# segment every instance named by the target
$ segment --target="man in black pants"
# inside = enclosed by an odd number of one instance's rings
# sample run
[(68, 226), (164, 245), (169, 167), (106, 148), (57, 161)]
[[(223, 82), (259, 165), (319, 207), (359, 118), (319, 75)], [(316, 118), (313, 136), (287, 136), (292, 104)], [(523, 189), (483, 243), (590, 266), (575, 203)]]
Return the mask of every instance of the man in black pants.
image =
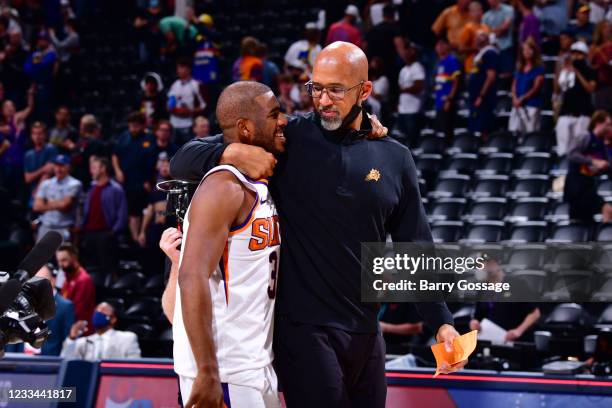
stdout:
[[(359, 48), (349, 43), (337, 42), (326, 47), (318, 56), (308, 88), (316, 109), (315, 113), (291, 118), (285, 129), (286, 153), (276, 161), (273, 156), (256, 147), (220, 144), (201, 140), (192, 140), (176, 154), (171, 163), (171, 173), (176, 178), (199, 180), (208, 169), (220, 163), (231, 163), (254, 178), (269, 176), (276, 165), (270, 188), (279, 212), (282, 242), (274, 343), (275, 366), (288, 407), (384, 407), (386, 396), (384, 360), (384, 343), (378, 327), (376, 304), (360, 302), (360, 242), (385, 242), (387, 232), (397, 241), (431, 241), (431, 235), (419, 193), (414, 163), (408, 149), (390, 138), (371, 140), (366, 138), (373, 128), (361, 105), (371, 93), (372, 86), (367, 77), (368, 65), (366, 57)], [(439, 341), (452, 348), (452, 341), (458, 334), (453, 327), (452, 317), (444, 302), (414, 304)], [(464, 363), (442, 372), (449, 372), (461, 368)]]

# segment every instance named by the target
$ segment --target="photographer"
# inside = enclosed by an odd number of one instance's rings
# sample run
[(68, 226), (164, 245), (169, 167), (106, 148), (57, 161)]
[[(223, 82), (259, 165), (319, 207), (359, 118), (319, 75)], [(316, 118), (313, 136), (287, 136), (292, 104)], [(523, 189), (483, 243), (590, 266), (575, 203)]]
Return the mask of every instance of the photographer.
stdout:
[(586, 59), (588, 52), (588, 47), (584, 42), (576, 41), (571, 45), (571, 59), (566, 61), (559, 74), (557, 81), (562, 93), (562, 102), (559, 117), (555, 129), (557, 141), (557, 155), (562, 156), (568, 153), (568, 149), (574, 138), (586, 132), (589, 122), (589, 118), (593, 110), (591, 95), (595, 89), (595, 73), (588, 65)]

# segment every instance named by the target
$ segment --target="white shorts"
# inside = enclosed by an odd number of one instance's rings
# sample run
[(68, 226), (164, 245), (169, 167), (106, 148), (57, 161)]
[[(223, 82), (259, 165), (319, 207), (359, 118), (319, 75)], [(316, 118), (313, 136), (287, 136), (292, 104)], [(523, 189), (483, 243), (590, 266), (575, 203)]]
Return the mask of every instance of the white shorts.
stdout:
[(512, 108), (508, 124), (508, 130), (512, 132), (527, 133), (538, 131), (540, 128), (540, 109), (535, 107), (525, 106), (527, 107)]
[(591, 119), (587, 116), (581, 116), (577, 117), (571, 116), (560, 116), (557, 121), (556, 127), (555, 127), (557, 143), (557, 153), (559, 156), (563, 156), (568, 153), (569, 148), (575, 138), (584, 134), (588, 131), (588, 126)]
[[(265, 380), (263, 389), (259, 389), (252, 387), (227, 383), (222, 383), (222, 387), (224, 395), (225, 406), (229, 408), (280, 408), (281, 406), (278, 391), (277, 380), (276, 375), (271, 365), (270, 365), (261, 370)], [(195, 378), (179, 375), (181, 396), (184, 404), (188, 401)]]

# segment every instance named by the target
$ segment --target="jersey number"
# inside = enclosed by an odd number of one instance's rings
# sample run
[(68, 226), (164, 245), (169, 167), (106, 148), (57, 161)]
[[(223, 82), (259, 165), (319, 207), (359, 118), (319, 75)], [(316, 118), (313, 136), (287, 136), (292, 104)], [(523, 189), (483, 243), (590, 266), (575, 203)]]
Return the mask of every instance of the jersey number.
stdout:
[(270, 299), (274, 299), (276, 294), (276, 287), (278, 272), (279, 263), (278, 250), (270, 253), (269, 259), (270, 263), (270, 279), (269, 284), (267, 290), (268, 295)]

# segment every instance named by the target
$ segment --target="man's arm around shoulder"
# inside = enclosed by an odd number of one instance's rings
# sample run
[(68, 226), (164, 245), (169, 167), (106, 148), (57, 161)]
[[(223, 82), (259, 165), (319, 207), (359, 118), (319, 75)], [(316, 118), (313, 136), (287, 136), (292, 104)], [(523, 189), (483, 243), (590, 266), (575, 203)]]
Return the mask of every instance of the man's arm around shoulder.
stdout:
[(173, 178), (184, 180), (199, 181), (211, 169), (221, 164), (229, 164), (234, 166), (252, 179), (258, 179), (271, 177), (276, 161), (275, 157), (260, 147), (236, 143), (224, 144), (221, 134), (207, 140), (195, 139), (187, 143), (179, 149), (170, 162), (170, 170)]

